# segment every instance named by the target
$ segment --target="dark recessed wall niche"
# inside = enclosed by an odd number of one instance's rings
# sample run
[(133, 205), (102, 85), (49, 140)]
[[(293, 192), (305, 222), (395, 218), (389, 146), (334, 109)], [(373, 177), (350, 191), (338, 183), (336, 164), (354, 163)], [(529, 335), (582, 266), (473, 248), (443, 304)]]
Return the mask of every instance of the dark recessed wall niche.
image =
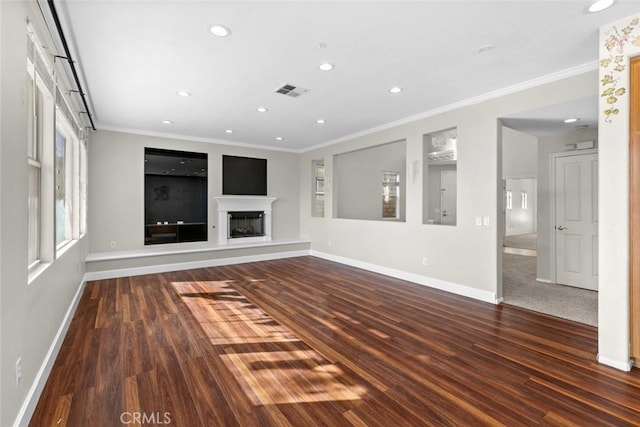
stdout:
[(145, 245), (163, 243), (171, 243), (201, 241), (207, 241), (207, 195), (208, 157), (206, 153), (199, 153), (149, 148), (145, 148)]
[(225, 195), (242, 195), (267, 196), (267, 160), (265, 159), (223, 155), (222, 163), (223, 175), (223, 189), (222, 193)]

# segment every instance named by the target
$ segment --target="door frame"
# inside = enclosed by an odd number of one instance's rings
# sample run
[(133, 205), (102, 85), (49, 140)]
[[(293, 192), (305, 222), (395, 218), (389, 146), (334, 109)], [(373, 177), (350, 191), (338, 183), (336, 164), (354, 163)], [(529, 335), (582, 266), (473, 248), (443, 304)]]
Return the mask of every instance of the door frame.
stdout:
[(550, 196), (550, 217), (551, 223), (549, 228), (550, 256), (550, 261), (551, 283), (557, 283), (556, 247), (556, 231), (555, 227), (556, 209), (555, 193), (556, 183), (556, 159), (566, 157), (583, 155), (598, 154), (598, 148), (579, 150), (551, 153), (550, 156), (550, 181), (551, 187)]
[(640, 120), (638, 116), (640, 112), (640, 56), (630, 57), (629, 72), (630, 85), (629, 100), (629, 221), (629, 312), (630, 356), (636, 359), (635, 365), (639, 366), (637, 359), (640, 355), (640, 218), (640, 196), (637, 195), (640, 191)]

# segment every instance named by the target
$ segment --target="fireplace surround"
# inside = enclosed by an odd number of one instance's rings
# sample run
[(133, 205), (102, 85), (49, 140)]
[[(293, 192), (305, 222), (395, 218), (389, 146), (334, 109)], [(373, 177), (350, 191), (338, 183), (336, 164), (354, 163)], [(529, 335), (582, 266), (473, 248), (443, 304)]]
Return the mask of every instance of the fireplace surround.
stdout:
[(215, 198), (218, 205), (218, 244), (230, 244), (247, 243), (258, 242), (271, 241), (272, 237), (272, 205), (276, 198), (259, 196), (220, 196)]

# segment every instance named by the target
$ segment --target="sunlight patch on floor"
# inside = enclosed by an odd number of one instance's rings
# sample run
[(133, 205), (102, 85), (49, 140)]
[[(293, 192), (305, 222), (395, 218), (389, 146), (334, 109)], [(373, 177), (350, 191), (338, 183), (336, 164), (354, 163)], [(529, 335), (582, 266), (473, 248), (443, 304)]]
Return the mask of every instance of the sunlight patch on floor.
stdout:
[(289, 330), (252, 303), (227, 281), (200, 281), (196, 282), (175, 282), (171, 285), (199, 323), (212, 344), (223, 348), (221, 356), (225, 365), (236, 378), (247, 395), (255, 405), (281, 404), (332, 401), (351, 401), (361, 399), (367, 392), (367, 387), (347, 381), (341, 367), (331, 362), (303, 342)]

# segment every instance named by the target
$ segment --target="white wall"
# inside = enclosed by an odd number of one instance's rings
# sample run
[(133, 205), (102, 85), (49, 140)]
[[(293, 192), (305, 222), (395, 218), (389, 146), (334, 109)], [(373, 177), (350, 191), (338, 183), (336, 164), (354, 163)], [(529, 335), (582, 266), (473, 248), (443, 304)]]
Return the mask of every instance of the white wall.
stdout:
[[(640, 37), (640, 13), (601, 28), (599, 41), (600, 55), (599, 80), (606, 83), (610, 76), (612, 84), (603, 84), (603, 91), (615, 86), (616, 100), (613, 104), (609, 96), (600, 97), (599, 109), (600, 113), (598, 139), (600, 143), (599, 158), (599, 261), (598, 266), (600, 277), (598, 317), (599, 321), (598, 334), (599, 361), (619, 368), (628, 367), (630, 335), (629, 324), (629, 151), (629, 58), (640, 54), (640, 45), (630, 42)], [(607, 115), (606, 111), (617, 110), (617, 114)], [(625, 90), (621, 95), (620, 89)]]
[[(0, 425), (9, 426), (13, 424), (38, 377), (38, 373), (82, 281), (87, 244), (86, 237), (77, 242), (29, 284), (27, 274), (27, 184), (28, 180), (26, 154), (27, 126), (26, 109), (26, 68), (27, 48), (26, 23), (28, 19), (36, 29), (42, 42), (49, 45), (48, 37), (37, 6), (35, 2), (17, 1), (4, 2), (0, 4), (0, 192), (2, 199), (0, 207), (0, 359), (1, 366), (0, 385)], [(18, 357), (22, 358), (23, 374), (21, 384), (15, 385), (15, 364)]]
[(531, 178), (537, 176), (537, 159), (538, 138), (510, 128), (503, 126), (502, 131), (503, 144), (502, 149), (503, 179), (519, 178)]
[[(502, 206), (502, 166), (500, 158), (498, 117), (594, 95), (598, 89), (597, 73), (593, 71), (495, 98), (479, 103), (428, 117), (304, 153), (300, 159), (301, 202), (301, 236), (312, 240), (312, 249), (321, 253), (391, 269), (428, 281), (458, 285), (471, 291), (479, 291), (489, 299), (497, 297), (499, 280), (498, 237), (498, 216)], [(422, 225), (422, 175), (408, 181), (405, 223), (385, 223), (331, 218), (329, 214), (322, 218), (310, 218), (310, 169), (312, 159), (324, 158), (327, 176), (327, 195), (332, 192), (333, 155), (404, 138), (407, 142), (407, 170), (416, 162), (422, 164), (423, 134), (455, 127), (458, 131), (458, 226)], [(475, 226), (476, 216), (488, 216), (489, 226)], [(327, 206), (327, 213), (333, 212), (332, 206)], [(425, 256), (428, 260), (427, 265), (422, 264)], [(327, 204), (333, 203), (328, 196)]]
[[(222, 194), (222, 154), (266, 158), (268, 171), (268, 196), (278, 198), (273, 205), (272, 224), (274, 241), (299, 238), (299, 197), (300, 191), (297, 181), (290, 178), (298, 175), (298, 154), (255, 149), (227, 145), (223, 145), (99, 130), (92, 137), (89, 158), (89, 192), (92, 196), (89, 202), (90, 253), (131, 250), (144, 248), (144, 148), (148, 147), (208, 153), (208, 220), (209, 224), (208, 241), (213, 244), (218, 243), (217, 223), (218, 219), (217, 205), (213, 198)], [(172, 248), (194, 245), (190, 243), (170, 244)], [(110, 246), (115, 241), (115, 247)]]

